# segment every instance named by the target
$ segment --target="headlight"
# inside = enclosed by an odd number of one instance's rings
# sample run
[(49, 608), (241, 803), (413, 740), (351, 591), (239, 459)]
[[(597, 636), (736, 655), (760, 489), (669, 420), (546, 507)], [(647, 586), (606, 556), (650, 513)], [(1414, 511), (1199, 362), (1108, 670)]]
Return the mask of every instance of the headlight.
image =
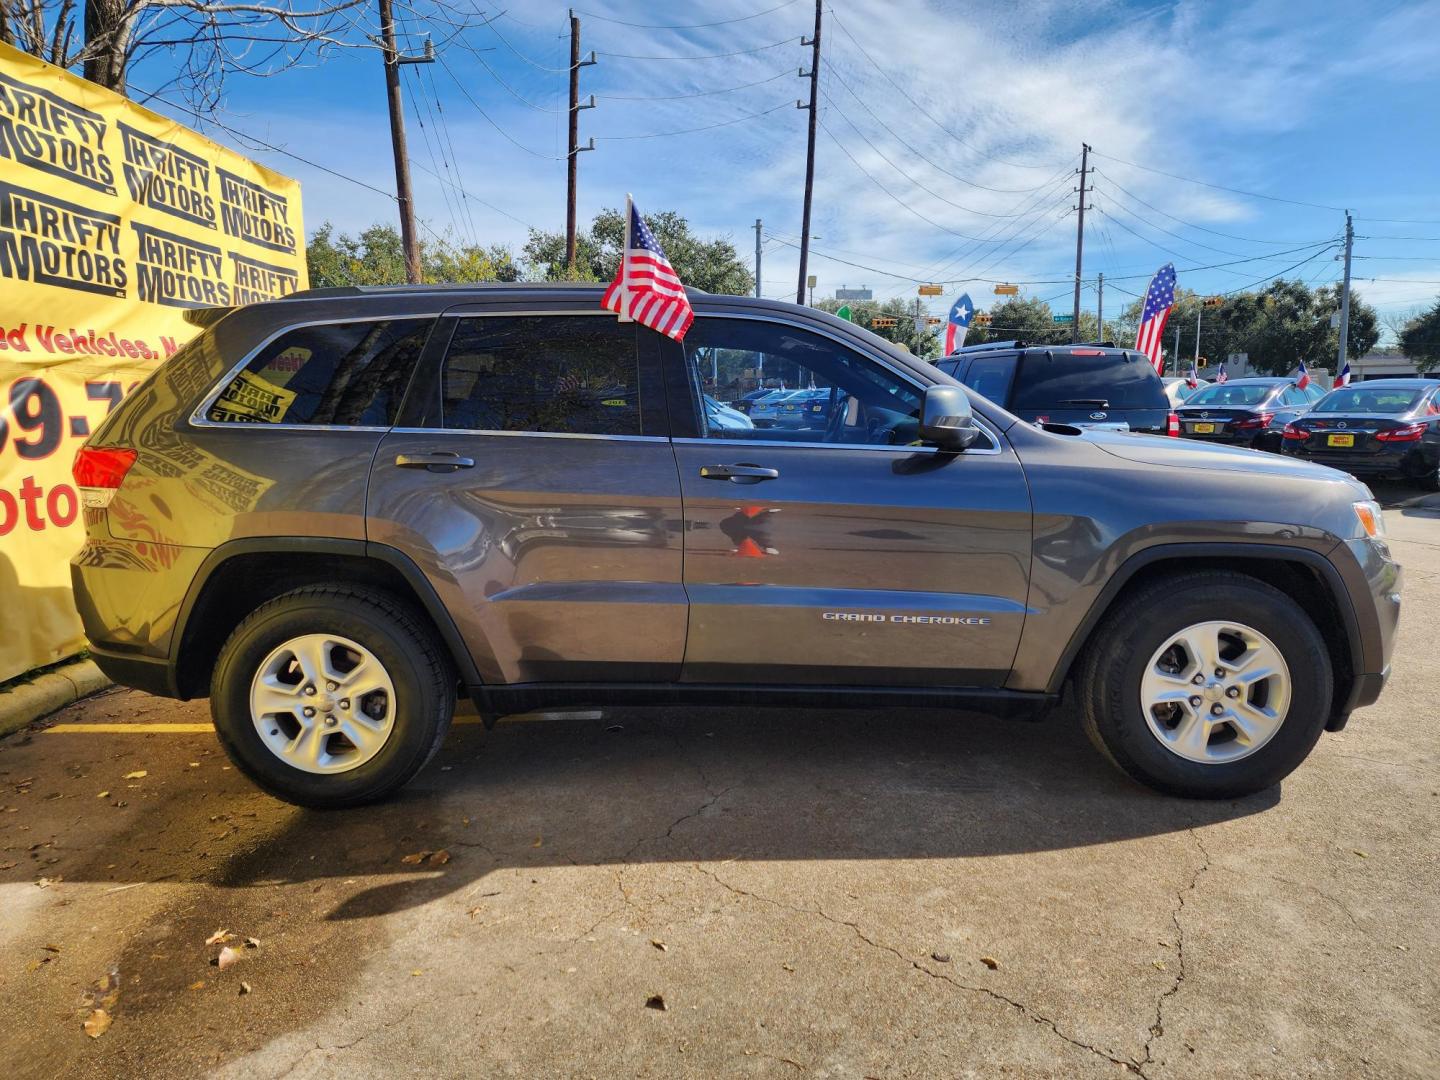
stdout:
[(1386, 535), (1382, 509), (1376, 501), (1357, 501), (1352, 505), (1363, 536), (1378, 539), (1384, 539)]

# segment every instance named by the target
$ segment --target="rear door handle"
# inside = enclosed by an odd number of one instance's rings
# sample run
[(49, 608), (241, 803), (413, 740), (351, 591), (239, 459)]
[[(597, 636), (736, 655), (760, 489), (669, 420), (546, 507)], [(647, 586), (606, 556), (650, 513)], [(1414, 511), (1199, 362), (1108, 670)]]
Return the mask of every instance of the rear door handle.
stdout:
[(704, 479), (726, 480), (738, 484), (755, 484), (766, 480), (779, 478), (780, 472), (776, 469), (741, 463), (737, 464), (701, 466), (700, 475)]
[(431, 453), (400, 454), (395, 457), (396, 467), (424, 469), (433, 472), (451, 472), (464, 468), (472, 468), (475, 463), (474, 459), (448, 451), (439, 451)]

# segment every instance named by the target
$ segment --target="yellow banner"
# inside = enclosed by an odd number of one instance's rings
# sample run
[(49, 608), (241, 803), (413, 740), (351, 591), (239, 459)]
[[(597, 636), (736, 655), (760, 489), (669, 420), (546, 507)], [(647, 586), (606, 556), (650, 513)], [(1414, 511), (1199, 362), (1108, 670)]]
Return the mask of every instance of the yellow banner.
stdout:
[[(83, 648), (83, 637), (70, 594), (68, 560), (83, 542), (78, 499), (69, 470), (75, 451), (136, 382), (199, 331), (185, 319), (190, 309), (239, 305), (283, 296), (307, 286), (299, 184), (208, 140), (200, 134), (38, 59), (0, 44), (0, 612), (0, 681)], [(237, 394), (236, 410), (263, 409), (263, 402)]]

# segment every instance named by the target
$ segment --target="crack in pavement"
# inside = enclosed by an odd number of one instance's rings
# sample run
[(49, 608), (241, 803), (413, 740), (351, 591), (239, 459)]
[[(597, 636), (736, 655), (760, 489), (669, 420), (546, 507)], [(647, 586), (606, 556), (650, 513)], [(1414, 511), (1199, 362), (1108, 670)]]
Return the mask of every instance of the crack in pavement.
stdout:
[(280, 1080), (291, 1075), (308, 1058), (314, 1053), (344, 1051), (360, 1044), (379, 1032), (385, 1031), (406, 1021), (426, 1003), (422, 1001), (416, 1003), (402, 1015), (367, 1032), (348, 1042), (328, 1045), (317, 1044), (304, 1052), (281, 1072), (275, 1074), (270, 1080)]
[(1144, 1078), (1142, 1063), (1130, 1058), (1122, 1058), (1105, 1049), (1085, 1042), (1062, 1031), (1056, 1021), (1022, 1002), (985, 986), (969, 984), (947, 974), (935, 971), (890, 945), (870, 938), (856, 922), (835, 917), (820, 908), (806, 908), (786, 903), (739, 887), (720, 877), (718, 873), (694, 862), (692, 868), (734, 894), (801, 914), (817, 916), (834, 925), (848, 928), (860, 940), (872, 948), (892, 955), (918, 972), (968, 992), (982, 995), (1018, 1011), (1025, 1019), (1048, 1030), (1066, 1043), (1120, 1066)]
[(1176, 975), (1170, 987), (1162, 993), (1156, 1001), (1155, 1017), (1144, 1045), (1144, 1055), (1136, 1065), (1136, 1071), (1145, 1076), (1143, 1069), (1154, 1062), (1153, 1053), (1154, 1043), (1164, 1035), (1163, 1015), (1166, 1002), (1180, 991), (1186, 976), (1186, 966), (1184, 950), (1184, 932), (1180, 917), (1186, 904), (1186, 895), (1194, 893), (1201, 876), (1210, 869), (1210, 855), (1193, 826), (1187, 832), (1201, 854), (1203, 862), (1192, 872), (1188, 885), (1176, 893), (1176, 906), (1172, 909), (1171, 916), (1176, 932)]

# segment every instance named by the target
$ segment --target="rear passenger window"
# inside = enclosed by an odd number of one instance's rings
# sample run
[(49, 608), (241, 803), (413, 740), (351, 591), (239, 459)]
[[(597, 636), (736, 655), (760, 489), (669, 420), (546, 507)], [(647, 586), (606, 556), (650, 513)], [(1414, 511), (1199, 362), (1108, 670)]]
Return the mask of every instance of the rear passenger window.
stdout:
[(494, 316), (459, 320), (442, 368), (443, 427), (452, 429), (572, 434), (637, 435), (641, 433), (636, 325), (601, 316)]
[(975, 357), (964, 377), (964, 383), (989, 400), (1005, 407), (1016, 365), (1015, 357), (1011, 355), (1006, 357)]
[(205, 414), (211, 422), (377, 427), (391, 426), (433, 320), (426, 318), (302, 326), (287, 332), (263, 348), (243, 369), (232, 376)]

